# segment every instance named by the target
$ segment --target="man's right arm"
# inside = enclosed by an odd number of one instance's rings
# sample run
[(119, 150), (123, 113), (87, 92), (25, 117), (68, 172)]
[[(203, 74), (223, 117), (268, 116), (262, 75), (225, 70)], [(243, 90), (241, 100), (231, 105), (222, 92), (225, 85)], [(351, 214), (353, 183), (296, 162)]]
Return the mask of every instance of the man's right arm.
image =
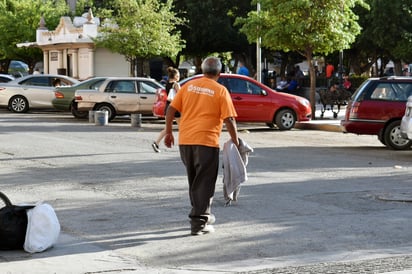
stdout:
[(229, 118), (224, 119), (224, 122), (226, 126), (226, 128), (229, 133), (234, 144), (238, 147), (239, 147), (239, 141), (237, 133), (237, 127), (236, 123), (235, 118), (231, 117), (227, 117)]

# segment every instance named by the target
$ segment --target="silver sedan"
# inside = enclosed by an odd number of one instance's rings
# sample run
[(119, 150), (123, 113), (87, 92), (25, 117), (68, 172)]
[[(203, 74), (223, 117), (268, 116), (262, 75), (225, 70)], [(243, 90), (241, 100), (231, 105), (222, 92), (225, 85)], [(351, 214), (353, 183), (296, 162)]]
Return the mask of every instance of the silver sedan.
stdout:
[(33, 108), (40, 108), (44, 109), (53, 108), (52, 101), (54, 98), (54, 87), (58, 82), (60, 86), (70, 86), (80, 82), (77, 80), (68, 76), (58, 75), (36, 74), (38, 75), (30, 75), (16, 79), (7, 83), (0, 83), (0, 106), (5, 107), (14, 112), (19, 113), (24, 113)]

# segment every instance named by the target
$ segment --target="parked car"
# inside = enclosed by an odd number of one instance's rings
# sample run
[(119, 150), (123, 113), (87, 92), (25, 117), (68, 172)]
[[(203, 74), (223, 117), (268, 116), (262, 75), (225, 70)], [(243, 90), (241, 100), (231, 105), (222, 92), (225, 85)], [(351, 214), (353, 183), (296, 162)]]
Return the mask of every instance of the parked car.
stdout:
[(6, 83), (11, 81), (15, 79), (16, 78), (11, 75), (7, 74), (0, 74), (0, 83)]
[[(230, 93), (233, 103), (238, 115), (236, 119), (239, 122), (253, 122), (264, 123), (271, 128), (277, 127), (281, 130), (288, 130), (292, 129), (297, 121), (307, 121), (311, 119), (311, 107), (309, 101), (302, 97), (275, 91), (267, 86), (260, 83), (249, 77), (236, 74), (221, 74), (218, 81), (226, 87)], [(153, 106), (153, 112), (155, 116), (164, 117), (164, 108), (167, 97), (164, 88), (157, 90), (156, 102)], [(202, 75), (195, 75), (180, 82), (181, 86), (185, 85), (192, 79), (200, 77)]]
[(53, 108), (52, 101), (54, 97), (54, 89), (53, 84), (57, 78), (62, 86), (68, 86), (79, 83), (79, 81), (73, 78), (61, 75), (51, 75), (40, 74), (36, 75), (30, 75), (19, 78), (16, 79), (7, 83), (0, 83), (0, 106), (7, 107), (12, 111), (18, 113), (22, 113), (26, 112), (31, 108)]
[(412, 95), (412, 78), (408, 77), (385, 77), (381, 78), (371, 78), (367, 80), (356, 90), (346, 108), (345, 119), (340, 122), (345, 132), (350, 133), (372, 135), (377, 135), (381, 143), (392, 149), (399, 150), (408, 149), (412, 146), (412, 141), (402, 137), (400, 128), (401, 120), (405, 112), (405, 104), (409, 96)]
[(160, 83), (153, 79), (138, 77), (109, 77), (102, 83), (98, 89), (75, 90), (75, 99), (78, 111), (88, 111), (92, 110), (97, 111), (108, 111), (108, 121), (113, 120), (117, 115), (137, 113), (145, 115), (153, 115), (152, 110), (156, 95), (156, 90), (163, 87)]
[(55, 97), (52, 101), (53, 107), (58, 110), (65, 111), (71, 111), (74, 117), (79, 118), (84, 118), (88, 117), (88, 111), (78, 111), (77, 104), (74, 99), (75, 97), (75, 91), (81, 89), (98, 89), (103, 82), (108, 78), (106, 77), (95, 77), (84, 81), (72, 86), (56, 87), (54, 91), (54, 95)]
[(404, 116), (402, 117), (400, 129), (401, 133), (401, 136), (406, 139), (412, 140), (412, 96), (410, 96), (407, 102)]
[(8, 70), (8, 74), (12, 75), (15, 77), (20, 77), (25, 76), (29, 74), (29, 66), (25, 63), (21, 61), (17, 60), (11, 60), (9, 66)]

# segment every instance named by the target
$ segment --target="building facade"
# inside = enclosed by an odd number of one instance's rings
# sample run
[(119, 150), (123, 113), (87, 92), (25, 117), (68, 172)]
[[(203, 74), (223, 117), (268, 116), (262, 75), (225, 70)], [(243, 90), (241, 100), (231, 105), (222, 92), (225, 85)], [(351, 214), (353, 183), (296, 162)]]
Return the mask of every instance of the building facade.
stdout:
[(19, 47), (39, 47), (43, 52), (43, 63), (42, 72), (46, 74), (63, 74), (81, 80), (96, 76), (130, 76), (130, 63), (126, 61), (125, 57), (119, 54), (111, 52), (108, 49), (96, 47), (93, 38), (97, 37), (98, 33), (99, 20), (93, 17), (91, 10), (81, 17), (75, 17), (73, 21), (68, 17), (62, 17), (59, 24), (56, 29), (51, 31), (47, 29), (43, 17), (41, 20), (38, 28), (36, 32), (36, 42), (24, 43), (16, 45)]

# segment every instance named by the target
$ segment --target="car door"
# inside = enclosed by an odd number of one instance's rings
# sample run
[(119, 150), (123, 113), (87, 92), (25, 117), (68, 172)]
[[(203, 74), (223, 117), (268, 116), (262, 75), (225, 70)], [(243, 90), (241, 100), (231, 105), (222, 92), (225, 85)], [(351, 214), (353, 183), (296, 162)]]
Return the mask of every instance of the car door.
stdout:
[(115, 107), (117, 113), (133, 113), (138, 112), (139, 108), (139, 96), (137, 92), (136, 81), (133, 79), (123, 79), (119, 80), (112, 80), (104, 92), (107, 94), (105, 100)]
[(51, 83), (51, 77), (36, 77), (28, 78), (19, 83), (20, 87), (21, 94), (25, 96), (28, 99), (30, 107), (52, 107), (52, 101), (54, 98), (54, 90), (50, 83)]
[(262, 94), (262, 90), (263, 88), (252, 82), (245, 79), (228, 77), (226, 78), (219, 78), (219, 82), (226, 86), (230, 93), (234, 105), (238, 115), (237, 120), (240, 121), (270, 121), (272, 120), (269, 114), (271, 106), (270, 98)]
[(152, 115), (153, 104), (155, 103), (157, 89), (161, 88), (161, 86), (152, 81), (138, 81), (139, 103), (140, 113), (150, 115)]

